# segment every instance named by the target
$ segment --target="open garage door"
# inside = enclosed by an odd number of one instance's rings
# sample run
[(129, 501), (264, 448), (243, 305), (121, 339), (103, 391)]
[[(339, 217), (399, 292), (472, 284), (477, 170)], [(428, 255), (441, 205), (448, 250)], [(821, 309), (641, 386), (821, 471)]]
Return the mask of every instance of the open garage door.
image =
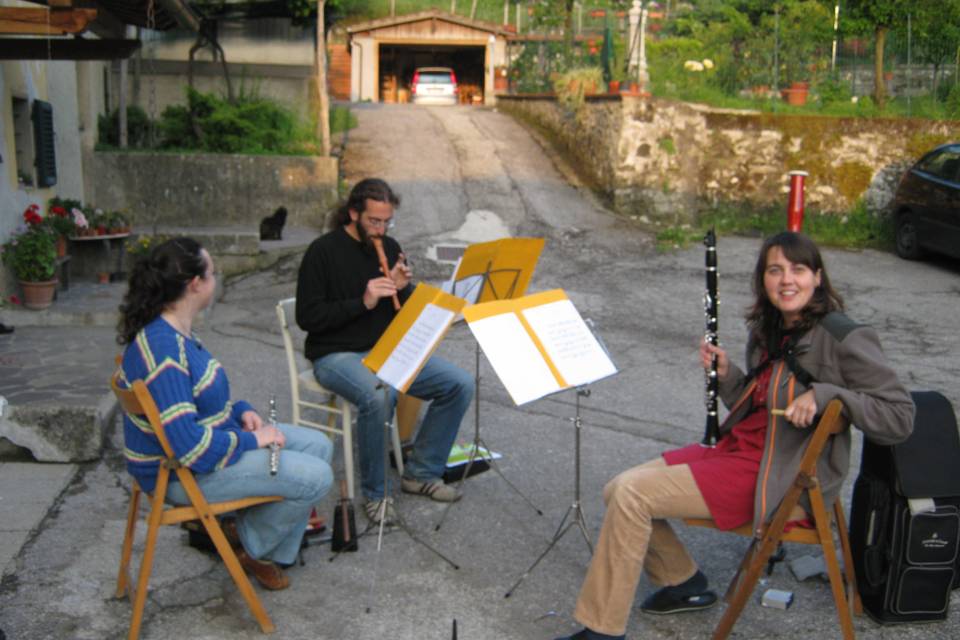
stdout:
[(480, 46), (431, 45), (427, 44), (408, 45), (390, 44), (379, 44), (379, 74), (378, 81), (380, 101), (388, 103), (408, 101), (414, 72), (418, 67), (449, 67), (454, 70), (458, 83), (461, 104), (483, 104), (483, 95), (486, 47)]

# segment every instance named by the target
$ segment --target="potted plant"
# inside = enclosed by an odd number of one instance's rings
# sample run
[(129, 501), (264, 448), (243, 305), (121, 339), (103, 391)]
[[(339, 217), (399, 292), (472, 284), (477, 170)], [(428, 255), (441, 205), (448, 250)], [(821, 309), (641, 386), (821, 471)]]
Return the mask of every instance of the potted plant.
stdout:
[(120, 211), (114, 211), (106, 215), (107, 223), (108, 233), (113, 235), (127, 233), (129, 232), (129, 223), (125, 215)]
[(66, 255), (67, 251), (67, 238), (75, 234), (76, 228), (73, 217), (65, 207), (59, 204), (51, 204), (44, 221), (53, 234), (55, 239), (57, 257), (62, 257)]
[(57, 282), (55, 277), (56, 263), (56, 251), (54, 235), (49, 228), (45, 225), (36, 205), (31, 205), (24, 214), (24, 219), (27, 225), (24, 230), (13, 235), (2, 247), (2, 260), (12, 271), (20, 283), (23, 294), (23, 303), (26, 308), (37, 310), (47, 308), (52, 302)]

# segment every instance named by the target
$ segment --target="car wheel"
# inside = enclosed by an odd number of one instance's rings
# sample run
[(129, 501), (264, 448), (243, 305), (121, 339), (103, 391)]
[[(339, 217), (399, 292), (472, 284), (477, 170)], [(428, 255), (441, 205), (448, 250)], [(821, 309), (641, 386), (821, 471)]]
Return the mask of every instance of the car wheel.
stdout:
[(896, 246), (896, 252), (902, 258), (911, 260), (918, 259), (923, 252), (920, 246), (914, 214), (906, 213), (902, 213), (897, 218), (895, 234)]

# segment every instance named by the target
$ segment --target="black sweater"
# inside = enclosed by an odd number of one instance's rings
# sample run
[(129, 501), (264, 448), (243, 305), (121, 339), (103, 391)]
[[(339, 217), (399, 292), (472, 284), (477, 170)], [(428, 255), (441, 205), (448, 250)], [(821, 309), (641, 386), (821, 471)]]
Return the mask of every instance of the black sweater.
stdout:
[[(305, 343), (305, 356), (312, 361), (333, 352), (362, 352), (370, 349), (380, 337), (392, 320), (395, 314), (391, 298), (382, 298), (371, 311), (364, 306), (362, 299), (368, 281), (382, 276), (374, 247), (356, 240), (341, 227), (314, 240), (309, 247), (300, 265), (297, 287), (296, 322), (308, 334)], [(391, 268), (396, 262), (401, 251), (399, 244), (391, 237), (383, 237), (384, 250)], [(398, 294), (402, 302), (410, 293), (413, 287), (409, 285)]]

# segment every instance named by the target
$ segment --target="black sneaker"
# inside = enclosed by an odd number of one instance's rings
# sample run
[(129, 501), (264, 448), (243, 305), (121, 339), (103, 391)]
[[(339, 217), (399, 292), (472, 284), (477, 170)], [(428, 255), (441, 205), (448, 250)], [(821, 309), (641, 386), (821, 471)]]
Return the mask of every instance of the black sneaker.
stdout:
[(716, 593), (708, 590), (708, 579), (701, 571), (697, 570), (694, 575), (681, 584), (662, 588), (645, 599), (640, 607), (643, 612), (662, 615), (707, 609), (715, 605), (717, 601)]
[(556, 640), (625, 640), (625, 635), (617, 635), (617, 636), (599, 633), (591, 630), (585, 627), (582, 630), (575, 634), (555, 639)]
[[(9, 334), (14, 332), (14, 327), (0, 323), (0, 334)], [(0, 640), (2, 640), (2, 637), (0, 637)]]
[(712, 591), (706, 590), (699, 593), (691, 594), (677, 587), (664, 587), (646, 598), (640, 606), (641, 611), (651, 614), (660, 615), (697, 611), (713, 607), (717, 602), (717, 595)]

